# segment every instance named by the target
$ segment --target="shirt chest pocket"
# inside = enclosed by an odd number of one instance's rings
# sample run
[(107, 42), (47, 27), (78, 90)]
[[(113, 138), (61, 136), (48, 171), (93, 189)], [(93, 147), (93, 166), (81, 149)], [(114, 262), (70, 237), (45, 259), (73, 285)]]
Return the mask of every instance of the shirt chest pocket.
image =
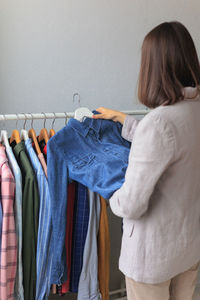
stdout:
[(73, 156), (71, 159), (71, 167), (73, 171), (77, 171), (81, 169), (86, 167), (90, 167), (94, 165), (97, 161), (96, 156), (94, 154), (90, 153), (91, 154), (84, 155), (80, 154), (80, 155)]
[(127, 164), (128, 162), (128, 152), (126, 148), (116, 147), (104, 147), (103, 150), (104, 154), (114, 158), (115, 159), (123, 162)]

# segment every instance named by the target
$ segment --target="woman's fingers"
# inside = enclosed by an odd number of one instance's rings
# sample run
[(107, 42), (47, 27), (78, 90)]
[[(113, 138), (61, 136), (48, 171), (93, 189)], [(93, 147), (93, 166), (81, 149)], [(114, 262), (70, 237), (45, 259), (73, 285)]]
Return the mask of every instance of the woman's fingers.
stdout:
[(99, 112), (100, 112), (100, 113), (104, 111), (105, 110), (106, 110), (104, 107), (100, 107), (95, 110)]
[(104, 114), (93, 114), (92, 118), (96, 119), (100, 119), (104, 118)]
[(111, 113), (110, 115), (111, 110), (103, 107), (100, 107), (95, 110), (100, 113), (98, 114), (93, 115), (93, 118), (96, 119), (111, 119)]
[(103, 107), (100, 107), (95, 110), (100, 113), (98, 114), (93, 115), (93, 118), (96, 119), (102, 119), (113, 120), (115, 122), (121, 122), (119, 123), (123, 124), (126, 116), (125, 114), (119, 111), (114, 110)]

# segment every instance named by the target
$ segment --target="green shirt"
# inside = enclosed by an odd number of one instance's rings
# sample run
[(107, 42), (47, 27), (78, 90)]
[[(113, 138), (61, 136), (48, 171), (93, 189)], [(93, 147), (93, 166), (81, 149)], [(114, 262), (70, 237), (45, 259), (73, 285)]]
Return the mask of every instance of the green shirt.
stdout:
[(24, 296), (24, 300), (35, 300), (36, 282), (36, 260), (37, 238), (38, 229), (39, 207), (39, 195), (37, 181), (36, 177), (30, 162), (28, 158), (25, 150), (25, 146), (23, 140), (18, 144), (12, 145), (14, 154), (22, 173), (22, 253), (23, 275)]

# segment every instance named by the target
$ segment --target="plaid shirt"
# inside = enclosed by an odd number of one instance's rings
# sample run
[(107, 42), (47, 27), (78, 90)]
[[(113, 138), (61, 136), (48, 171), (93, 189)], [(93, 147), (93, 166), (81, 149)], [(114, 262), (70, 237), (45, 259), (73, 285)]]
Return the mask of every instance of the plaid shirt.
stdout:
[(81, 273), (83, 264), (83, 255), (85, 244), (87, 234), (89, 217), (89, 205), (88, 188), (83, 185), (79, 183), (76, 183), (76, 198), (74, 208), (73, 228), (72, 247), (71, 273), (70, 280), (70, 291), (76, 293), (78, 292), (78, 286)]
[(15, 201), (14, 205), (15, 221), (17, 240), (17, 268), (15, 282), (15, 290), (14, 294), (15, 300), (24, 300), (23, 276), (22, 259), (22, 180), (21, 171), (18, 165), (14, 155), (11, 147), (7, 146), (6, 147), (6, 152), (11, 169), (15, 178), (15, 182), (16, 186), (15, 191)]
[(1, 257), (0, 272), (0, 299), (3, 300), (14, 299), (14, 286), (16, 273), (17, 259), (17, 246), (14, 215), (13, 207), (14, 203), (15, 187), (15, 183), (13, 175), (9, 167), (7, 158), (5, 152), (5, 148), (0, 144), (0, 173), (1, 195), (1, 203), (3, 212), (2, 227)]

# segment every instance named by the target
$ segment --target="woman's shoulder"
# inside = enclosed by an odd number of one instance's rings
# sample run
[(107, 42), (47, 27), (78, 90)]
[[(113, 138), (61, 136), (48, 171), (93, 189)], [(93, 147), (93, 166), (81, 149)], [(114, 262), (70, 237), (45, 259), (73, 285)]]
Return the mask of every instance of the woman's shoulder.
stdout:
[(171, 116), (172, 116), (171, 111), (175, 108), (165, 106), (161, 107), (161, 106), (154, 109), (147, 114), (139, 123), (137, 127), (137, 129), (135, 133), (139, 135), (142, 133), (146, 132), (151, 135), (153, 132), (157, 132), (158, 136), (163, 137), (170, 138), (174, 137), (174, 129), (173, 122)]
[[(160, 106), (154, 109), (147, 114), (143, 119), (146, 122), (154, 120), (157, 123), (161, 122), (162, 123), (167, 123), (167, 124), (171, 123), (176, 122), (177, 118), (184, 118), (187, 113), (188, 115), (189, 109), (191, 112), (191, 109), (198, 110), (200, 111), (200, 101), (194, 101), (195, 106), (192, 107), (190, 101), (181, 101), (172, 105)], [(190, 105), (190, 110), (189, 108)]]
[(140, 125), (147, 123), (158, 124), (156, 125), (167, 122), (169, 117), (171, 113), (172, 108), (168, 106), (160, 106), (152, 110), (146, 115), (144, 117), (140, 122)]

